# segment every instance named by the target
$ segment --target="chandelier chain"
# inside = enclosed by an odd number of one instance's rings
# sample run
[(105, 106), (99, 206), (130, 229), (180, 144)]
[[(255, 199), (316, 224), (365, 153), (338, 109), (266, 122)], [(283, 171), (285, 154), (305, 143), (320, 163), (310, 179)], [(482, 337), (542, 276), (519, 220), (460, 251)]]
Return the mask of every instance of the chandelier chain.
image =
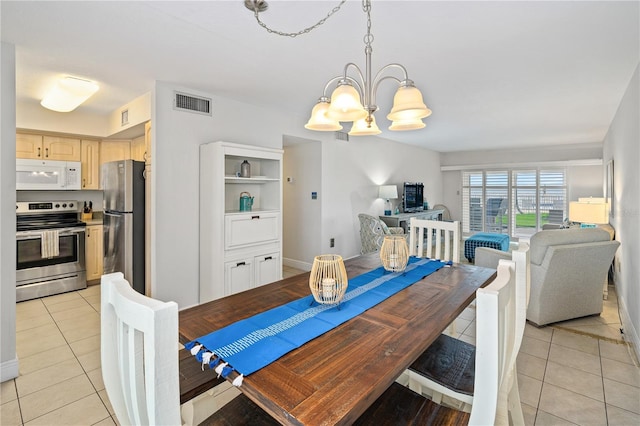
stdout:
[(267, 32), (275, 34), (282, 36), (292, 37), (293, 38), (308, 33), (322, 25), (328, 19), (334, 14), (339, 11), (342, 6), (347, 0), (342, 0), (339, 5), (333, 8), (325, 17), (320, 20), (315, 24), (302, 30), (295, 32), (284, 32), (272, 29), (267, 26), (259, 17), (259, 12), (257, 3), (255, 1), (253, 2), (254, 6), (253, 11), (254, 11), (254, 15), (259, 25), (264, 28)]
[(370, 13), (371, 9), (371, 5), (370, 0), (363, 0), (362, 4), (363, 10), (367, 15), (367, 32), (364, 38), (364, 41), (367, 46), (371, 46), (372, 43), (374, 39), (373, 33), (372, 35), (371, 31), (371, 17)]

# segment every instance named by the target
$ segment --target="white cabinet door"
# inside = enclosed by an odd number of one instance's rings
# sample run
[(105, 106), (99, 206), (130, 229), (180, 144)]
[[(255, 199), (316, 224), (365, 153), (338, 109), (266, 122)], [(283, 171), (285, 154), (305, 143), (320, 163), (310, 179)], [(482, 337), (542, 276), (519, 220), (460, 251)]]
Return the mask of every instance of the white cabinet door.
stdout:
[(247, 290), (253, 287), (253, 260), (250, 258), (240, 260), (225, 262), (225, 295), (235, 294), (236, 293)]
[(225, 218), (225, 250), (241, 247), (256, 245), (279, 240), (280, 238), (279, 213), (264, 213), (254, 212), (256, 213), (227, 215)]
[(255, 287), (273, 282), (281, 279), (281, 270), (280, 257), (278, 252), (257, 256), (254, 258), (255, 270)]

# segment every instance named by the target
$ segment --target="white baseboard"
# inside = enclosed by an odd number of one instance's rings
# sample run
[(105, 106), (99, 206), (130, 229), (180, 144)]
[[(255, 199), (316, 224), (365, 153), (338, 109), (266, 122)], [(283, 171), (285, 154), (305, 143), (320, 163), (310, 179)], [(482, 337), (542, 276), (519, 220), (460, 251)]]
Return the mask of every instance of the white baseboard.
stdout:
[(640, 331), (635, 329), (627, 310), (624, 298), (619, 298), (618, 300), (621, 318), (622, 318), (622, 325), (624, 332), (624, 339), (629, 343), (631, 347), (635, 350), (636, 362), (640, 360), (640, 337), (638, 333)]
[(11, 379), (18, 377), (19, 373), (19, 365), (17, 355), (14, 359), (2, 362), (0, 365), (0, 382), (4, 382)]
[(286, 258), (283, 258), (283, 265), (289, 267), (302, 270), (305, 271), (311, 271), (312, 265), (311, 263), (303, 262), (298, 260)]

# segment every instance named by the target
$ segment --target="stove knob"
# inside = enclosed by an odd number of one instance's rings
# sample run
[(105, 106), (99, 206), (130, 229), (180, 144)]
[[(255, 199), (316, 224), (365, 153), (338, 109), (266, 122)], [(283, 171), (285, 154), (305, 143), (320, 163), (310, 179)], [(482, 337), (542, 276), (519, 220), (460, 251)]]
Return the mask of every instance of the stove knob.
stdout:
[(55, 204), (55, 208), (59, 208), (60, 206), (60, 204)]
[(65, 204), (64, 202), (62, 205), (63, 208), (66, 208), (67, 206), (66, 202)]
[(69, 206), (71, 209), (73, 207), (73, 203), (70, 203)]

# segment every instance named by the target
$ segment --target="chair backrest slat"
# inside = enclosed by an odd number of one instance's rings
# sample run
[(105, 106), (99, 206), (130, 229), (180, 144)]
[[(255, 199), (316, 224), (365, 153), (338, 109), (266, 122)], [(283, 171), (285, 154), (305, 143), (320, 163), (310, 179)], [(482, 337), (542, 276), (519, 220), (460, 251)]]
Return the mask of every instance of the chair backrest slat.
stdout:
[(496, 279), (486, 287), (479, 289), (476, 293), (476, 325), (477, 329), (476, 346), (476, 366), (481, 367), (475, 370), (474, 398), (469, 425), (508, 424), (508, 399), (510, 366), (517, 353), (514, 349), (517, 340), (515, 324), (516, 310), (516, 288), (515, 263), (510, 260), (500, 260)]
[[(409, 230), (410, 235), (409, 242), (410, 255), (418, 257), (427, 257), (444, 261), (452, 261), (459, 264), (460, 256), (459, 246), (460, 242), (460, 227), (458, 221), (450, 222), (439, 221), (411, 218)], [(426, 238), (426, 248), (425, 245), (425, 236)]]
[(101, 355), (103, 379), (107, 393), (119, 422), (124, 425), (135, 424), (180, 424), (178, 352), (178, 311), (176, 302), (163, 302), (146, 297), (136, 292), (124, 278), (120, 272), (103, 276), (101, 282)]

